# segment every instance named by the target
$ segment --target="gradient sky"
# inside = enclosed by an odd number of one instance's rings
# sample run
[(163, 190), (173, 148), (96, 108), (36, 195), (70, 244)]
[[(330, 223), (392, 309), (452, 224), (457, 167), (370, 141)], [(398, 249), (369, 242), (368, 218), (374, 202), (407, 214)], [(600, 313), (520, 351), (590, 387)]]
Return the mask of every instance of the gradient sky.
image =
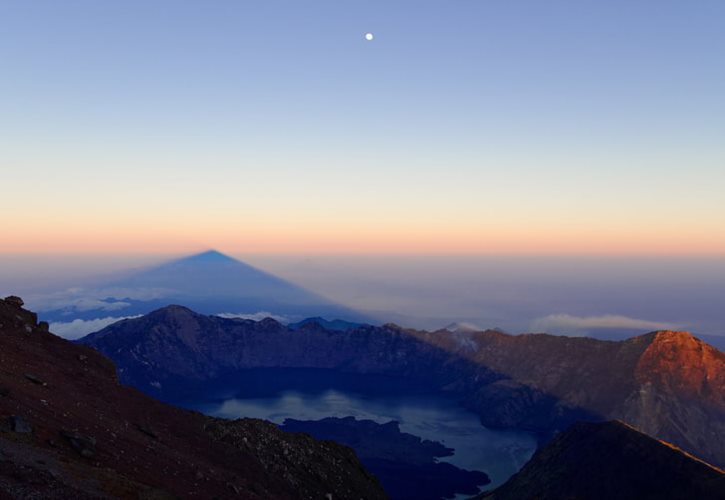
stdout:
[[(725, 254), (725, 1), (695, 1), (360, 1), (46, 1), (0, 1), (0, 209), (4, 215), (0, 253), (89, 252), (177, 252), (214, 247), (233, 252), (404, 252)], [(368, 30), (376, 35), (371, 43), (363, 38)]]

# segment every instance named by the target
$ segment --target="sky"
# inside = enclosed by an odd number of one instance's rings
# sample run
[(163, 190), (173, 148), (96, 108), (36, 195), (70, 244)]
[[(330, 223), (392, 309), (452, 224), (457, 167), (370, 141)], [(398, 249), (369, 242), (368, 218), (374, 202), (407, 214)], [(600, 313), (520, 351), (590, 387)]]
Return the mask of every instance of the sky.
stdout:
[(216, 247), (232, 253), (461, 254), (725, 255), (725, 3), (718, 1), (429, 1), (277, 1), (1, 1), (0, 5), (0, 209), (4, 215), (0, 255), (178, 253)]
[(574, 335), (620, 332), (631, 334), (664, 329), (683, 330), (706, 335), (725, 335), (725, 257), (580, 256), (410, 256), (338, 256), (320, 255), (303, 257), (259, 255), (239, 257), (359, 310), (375, 313), (378, 318), (411, 327), (434, 329), (453, 323), (467, 323), (479, 328), (500, 328), (510, 333), (539, 332)]
[[(681, 256), (531, 256), (439, 255), (265, 254), (232, 254), (232, 256), (361, 313), (377, 324), (392, 322), (408, 327), (436, 330), (452, 323), (465, 324), (479, 329), (498, 328), (510, 333), (538, 332), (617, 339), (660, 329), (687, 330), (725, 350), (725, 257)], [(128, 297), (143, 297), (145, 290), (113, 292), (113, 282), (181, 256), (165, 255), (100, 255), (50, 256), (29, 254), (20, 256), (0, 255), (0, 296), (20, 294), (29, 309), (39, 312), (40, 319), (50, 319), (49, 312), (64, 306), (77, 310), (52, 320), (53, 333), (75, 339), (135, 313), (118, 306), (129, 302)], [(221, 308), (215, 314), (228, 313), (255, 319), (270, 316), (286, 322), (284, 315), (271, 304), (261, 311), (241, 303), (232, 311)]]

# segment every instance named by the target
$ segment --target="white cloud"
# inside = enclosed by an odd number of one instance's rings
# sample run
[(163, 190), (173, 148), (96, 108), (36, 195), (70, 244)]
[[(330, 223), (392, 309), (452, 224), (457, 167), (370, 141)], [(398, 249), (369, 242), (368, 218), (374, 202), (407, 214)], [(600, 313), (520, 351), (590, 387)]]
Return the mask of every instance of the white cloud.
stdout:
[(88, 298), (79, 298), (66, 305), (72, 307), (77, 311), (82, 312), (95, 310), (108, 311), (116, 311), (130, 306), (131, 304), (127, 302), (119, 301), (112, 302)]
[(473, 323), (469, 322), (456, 322), (448, 325), (443, 329), (453, 332), (459, 331), (466, 332), (477, 332), (485, 330), (485, 329)]
[(129, 316), (125, 317), (108, 317), (89, 320), (76, 319), (70, 322), (58, 322), (50, 323), (50, 331), (59, 336), (67, 339), (74, 340), (102, 329), (109, 325), (122, 320), (136, 318), (141, 316)]
[(286, 324), (290, 322), (290, 319), (284, 316), (274, 314), (270, 312), (264, 311), (260, 311), (255, 313), (220, 313), (215, 316), (230, 319), (246, 319), (251, 320), (258, 321), (262, 320), (266, 318), (271, 318), (281, 323)]
[(27, 302), (34, 309), (38, 311), (49, 311), (61, 309), (69, 309), (79, 312), (98, 310), (103, 311), (118, 311), (131, 305), (127, 300), (147, 301), (157, 299), (168, 295), (169, 291), (161, 288), (117, 288), (87, 289), (76, 287), (53, 293), (31, 297)]
[(614, 315), (588, 316), (584, 317), (567, 314), (554, 314), (535, 320), (532, 324), (532, 330), (536, 331), (556, 333), (583, 334), (592, 329), (628, 329), (650, 331), (658, 330), (677, 329), (677, 326), (669, 323), (646, 320), (628, 317), (621, 315)]

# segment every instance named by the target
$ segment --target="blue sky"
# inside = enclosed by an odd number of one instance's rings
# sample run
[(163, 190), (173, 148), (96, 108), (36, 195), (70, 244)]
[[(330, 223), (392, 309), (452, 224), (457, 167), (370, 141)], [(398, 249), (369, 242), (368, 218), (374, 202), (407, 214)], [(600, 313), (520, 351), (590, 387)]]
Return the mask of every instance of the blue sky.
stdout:
[[(725, 3), (714, 1), (518, 1), (264, 1), (194, 2), (4, 1), (0, 6), (0, 161), (9, 185), (31, 186), (38, 201), (25, 209), (25, 226), (11, 224), (0, 252), (88, 251), (176, 251), (213, 246), (240, 251), (443, 251), (500, 252), (725, 253), (725, 202), (721, 195), (725, 182)], [(25, 203), (27, 192), (5, 188), (0, 206), (5, 212)], [(373, 42), (363, 40), (367, 31), (375, 33)]]

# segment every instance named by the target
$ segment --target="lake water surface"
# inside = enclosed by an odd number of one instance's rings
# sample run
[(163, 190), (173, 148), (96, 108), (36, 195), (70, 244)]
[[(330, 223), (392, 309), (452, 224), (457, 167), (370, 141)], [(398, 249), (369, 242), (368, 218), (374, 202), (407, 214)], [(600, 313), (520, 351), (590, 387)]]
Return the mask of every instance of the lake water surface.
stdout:
[(526, 432), (494, 430), (483, 427), (475, 414), (465, 409), (449, 396), (409, 387), (397, 380), (387, 380), (381, 377), (343, 375), (330, 372), (267, 370), (255, 370), (252, 376), (244, 378), (241, 389), (225, 388), (212, 398), (186, 405), (210, 415), (226, 418), (251, 417), (265, 419), (281, 425), (287, 417), (302, 420), (317, 420), (327, 417), (354, 417), (384, 423), (394, 420), (400, 422), (401, 431), (434, 441), (438, 441), (455, 450), (455, 455), (440, 459), (464, 469), (482, 471), (489, 475), (491, 482), (487, 489), (497, 486), (519, 470), (536, 449), (536, 438)]

